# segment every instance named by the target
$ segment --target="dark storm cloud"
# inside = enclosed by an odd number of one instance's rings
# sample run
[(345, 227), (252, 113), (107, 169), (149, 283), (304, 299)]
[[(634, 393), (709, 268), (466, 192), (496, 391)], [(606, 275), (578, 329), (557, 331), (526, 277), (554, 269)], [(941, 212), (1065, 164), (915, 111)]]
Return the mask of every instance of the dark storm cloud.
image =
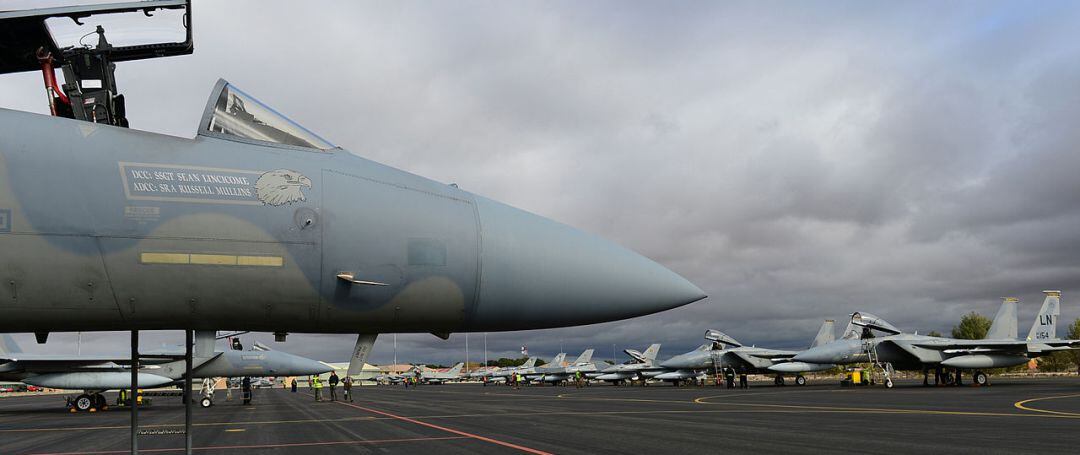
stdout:
[[(524, 208), (617, 241), (687, 276), (711, 295), (707, 301), (652, 316), (586, 327), (487, 335), (490, 357), (515, 354), (521, 345), (549, 359), (561, 346), (573, 355), (592, 345), (600, 358), (611, 358), (611, 350), (663, 342), (665, 356), (697, 346), (706, 328), (718, 328), (747, 343), (795, 348), (807, 344), (824, 318), (842, 320), (853, 310), (871, 311), (906, 329), (945, 331), (969, 310), (992, 316), (1002, 295), (1021, 296), (1021, 332), (1028, 327), (1045, 289), (1063, 288), (1065, 321), (1080, 316), (1073, 299), (1080, 274), (1079, 131), (1074, 124), (1080, 113), (1080, 41), (1076, 27), (1080, 9), (1072, 3), (680, 2), (676, 5), (616, 2), (314, 3), (196, 2), (195, 55), (121, 65), (118, 72), (134, 127), (191, 137), (210, 86), (223, 76), (354, 153)], [(398, 360), (452, 363), (464, 357), (464, 334), (446, 341), (414, 333), (397, 337)], [(333, 361), (347, 358), (353, 341), (348, 335), (294, 335), (286, 345), (269, 345)], [(0, 79), (5, 106), (42, 112), (40, 75), (28, 74)], [(383, 334), (372, 356), (375, 362), (390, 362), (395, 354), (391, 336)], [(125, 348), (126, 336), (94, 334), (94, 348)], [(483, 358), (482, 334), (470, 335), (470, 358)], [(63, 335), (54, 349), (72, 349), (73, 336)], [(180, 336), (148, 333), (154, 342)]]

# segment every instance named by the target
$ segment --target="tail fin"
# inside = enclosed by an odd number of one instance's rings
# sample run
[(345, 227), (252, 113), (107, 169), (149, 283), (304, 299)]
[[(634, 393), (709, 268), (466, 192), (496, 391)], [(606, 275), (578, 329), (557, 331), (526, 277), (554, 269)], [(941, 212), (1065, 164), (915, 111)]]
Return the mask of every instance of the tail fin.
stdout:
[(582, 364), (590, 362), (595, 349), (590, 349), (585, 350), (575, 361), (574, 364)]
[(193, 338), (193, 349), (192, 353), (194, 358), (208, 358), (213, 356), (215, 351), (216, 338), (217, 332), (214, 330), (195, 330)]
[(1046, 297), (1027, 338), (1028, 341), (1056, 339), (1056, 324), (1060, 311), (1060, 291), (1043, 291)]
[(368, 356), (373, 348), (373, 345), (377, 338), (378, 333), (361, 333), (358, 334), (348, 369), (346, 374), (349, 376), (355, 376), (360, 374)]
[(642, 354), (643, 358), (650, 361), (655, 360), (658, 354), (661, 344), (657, 343), (658, 344), (653, 344), (648, 347)]
[(455, 365), (449, 370), (448, 369), (448, 373), (455, 375), (460, 374), (463, 368), (464, 364), (459, 362)]
[(15, 354), (22, 353), (21, 349), (14, 339), (10, 334), (5, 333), (0, 335), (0, 354)]
[(566, 353), (559, 353), (551, 362), (550, 364), (557, 367), (564, 366), (562, 365), (564, 362), (566, 357)]
[(826, 344), (835, 340), (834, 328), (835, 321), (830, 319), (824, 321), (810, 346), (811, 348)]
[(1012, 340), (1017, 339), (1018, 335), (1017, 309), (1018, 299), (1011, 297), (1004, 298), (1000, 308), (993, 320), (992, 324), (984, 339), (1008, 339)]
[(521, 365), (521, 367), (526, 368), (531, 368), (535, 366), (537, 359), (538, 358), (532, 357), (534, 358), (530, 358), (525, 362)]

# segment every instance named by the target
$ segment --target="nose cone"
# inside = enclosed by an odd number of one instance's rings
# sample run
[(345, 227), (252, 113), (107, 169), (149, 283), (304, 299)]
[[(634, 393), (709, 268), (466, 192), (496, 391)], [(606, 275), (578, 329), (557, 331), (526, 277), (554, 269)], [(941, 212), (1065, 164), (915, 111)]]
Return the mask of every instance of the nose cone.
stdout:
[(487, 329), (510, 330), (578, 325), (624, 319), (662, 311), (691, 303), (706, 297), (702, 290), (677, 274), (638, 254), (607, 241), (553, 221), (477, 196), (476, 200), (481, 227), (481, 284), (479, 303), (468, 327), (473, 330)]
[(333, 368), (322, 362), (307, 358), (282, 352), (275, 352), (280, 356), (279, 361), (281, 372), (276, 374), (286, 376), (294, 376), (315, 375), (330, 372)]

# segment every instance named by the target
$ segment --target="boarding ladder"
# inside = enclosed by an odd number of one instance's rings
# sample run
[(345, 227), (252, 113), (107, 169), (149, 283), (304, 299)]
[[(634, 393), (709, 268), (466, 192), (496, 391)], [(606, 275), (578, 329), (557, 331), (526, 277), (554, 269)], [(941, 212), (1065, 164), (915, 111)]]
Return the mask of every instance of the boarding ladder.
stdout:
[(880, 370), (884, 383), (887, 388), (892, 388), (893, 384), (892, 375), (894, 371), (893, 365), (889, 362), (881, 362), (880, 357), (876, 350), (878, 344), (872, 343), (870, 339), (863, 339), (863, 345), (864, 349), (867, 354), (871, 367), (871, 380), (876, 382), (878, 370)]

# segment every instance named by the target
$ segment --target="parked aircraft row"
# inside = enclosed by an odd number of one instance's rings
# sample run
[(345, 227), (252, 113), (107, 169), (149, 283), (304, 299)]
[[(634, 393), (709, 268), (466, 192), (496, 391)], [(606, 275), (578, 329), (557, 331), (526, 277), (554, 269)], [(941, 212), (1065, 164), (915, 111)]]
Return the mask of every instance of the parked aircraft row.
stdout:
[[(772, 349), (746, 345), (719, 330), (707, 330), (704, 337), (708, 342), (693, 350), (662, 361), (656, 360), (661, 344), (653, 344), (642, 352), (626, 348), (629, 360), (620, 364), (597, 363), (592, 360), (593, 349), (588, 349), (572, 362), (565, 361), (566, 353), (560, 353), (548, 365), (536, 366), (534, 357), (520, 367), (486, 368), (457, 377), (488, 382), (507, 382), (515, 378), (521, 381), (539, 383), (557, 383), (575, 380), (579, 371), (584, 379), (614, 383), (655, 380), (678, 383), (730, 372), (735, 375), (754, 374), (774, 375), (775, 384), (784, 385), (786, 375), (795, 375), (795, 383), (802, 386), (807, 382), (803, 373), (828, 370), (839, 366), (869, 363), (881, 372), (887, 387), (893, 387), (892, 375), (895, 370), (923, 371), (925, 379), (932, 370), (937, 378), (949, 378), (959, 383), (962, 370), (970, 372), (975, 383), (986, 384), (988, 380), (985, 369), (1020, 365), (1040, 356), (1067, 349), (1080, 349), (1080, 340), (1065, 340), (1057, 337), (1056, 325), (1060, 312), (1060, 291), (1045, 291), (1046, 297), (1026, 338), (1018, 339), (1017, 298), (1005, 298), (985, 339), (969, 340), (905, 333), (881, 318), (866, 312), (854, 312), (840, 339), (834, 336), (834, 320), (825, 320), (807, 349), (801, 351)], [(452, 380), (442, 376), (440, 382)], [(954, 377), (946, 369), (955, 371)]]
[[(74, 409), (81, 411), (104, 408), (106, 401), (102, 393), (109, 390), (125, 389), (131, 386), (131, 359), (127, 354), (93, 355), (36, 354), (24, 353), (9, 334), (0, 334), (0, 381), (18, 381), (32, 386), (85, 391), (73, 400)], [(228, 349), (221, 352), (215, 349), (216, 331), (194, 331), (191, 377), (200, 379), (230, 377), (304, 376), (329, 372), (333, 369), (326, 363), (270, 349), (257, 343), (249, 350)], [(143, 352), (140, 361), (141, 365), (137, 379), (140, 387), (150, 388), (182, 385), (186, 376), (185, 354), (181, 346), (171, 349)], [(200, 402), (205, 408), (213, 405), (213, 388), (205, 388)]]

